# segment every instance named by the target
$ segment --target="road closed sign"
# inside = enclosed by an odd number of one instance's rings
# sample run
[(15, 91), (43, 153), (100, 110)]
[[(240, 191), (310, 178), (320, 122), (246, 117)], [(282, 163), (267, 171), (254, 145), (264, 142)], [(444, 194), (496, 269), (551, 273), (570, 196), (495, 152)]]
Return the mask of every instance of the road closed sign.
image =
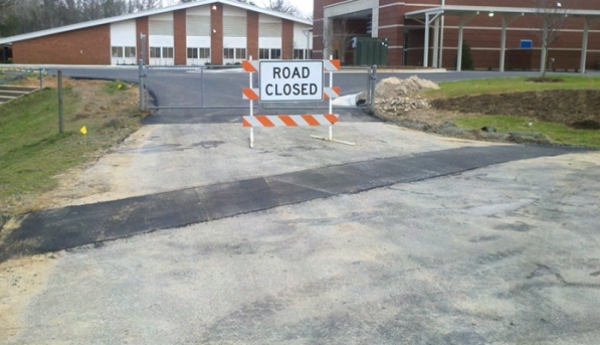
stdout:
[(324, 68), (323, 61), (301, 60), (303, 61), (261, 61), (259, 70), (260, 98), (261, 102), (285, 102), (308, 101), (322, 101), (324, 93), (323, 88), (323, 74)]

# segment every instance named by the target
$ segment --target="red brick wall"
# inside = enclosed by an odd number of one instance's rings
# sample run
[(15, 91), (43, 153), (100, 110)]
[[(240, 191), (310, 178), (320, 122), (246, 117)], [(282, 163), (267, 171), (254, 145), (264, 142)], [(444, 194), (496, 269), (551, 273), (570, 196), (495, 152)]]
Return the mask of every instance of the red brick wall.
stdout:
[(247, 11), (247, 56), (248, 60), (251, 56), (254, 60), (258, 60), (259, 54), (259, 34), (258, 30), (259, 26), (259, 16), (258, 12), (251, 11)]
[[(404, 38), (404, 16), (405, 8), (404, 4), (395, 4), (381, 8), (379, 9), (379, 22), (378, 37), (384, 37), (388, 38), (388, 61), (388, 65), (393, 66), (399, 66), (403, 65), (402, 56), (402, 50)], [(385, 1), (381, 0), (380, 3)]]
[(294, 41), (293, 43), (294, 37), (294, 22), (284, 19), (282, 21), (282, 59), (292, 59), (293, 57)]
[(15, 63), (32, 64), (37, 64), (41, 63), (50, 64), (70, 64), (107, 65), (111, 64), (110, 25), (102, 25), (89, 28), (52, 35), (13, 43), (13, 59)]
[(187, 65), (187, 43), (186, 20), (186, 9), (179, 10), (174, 11), (173, 15), (174, 23), (174, 61), (175, 65)]
[[(210, 4), (211, 10), (211, 63), (216, 64), (223, 64), (223, 5), (219, 3)], [(216, 10), (212, 9), (213, 6), (216, 6)]]
[(149, 24), (148, 17), (142, 17), (136, 19), (136, 45), (137, 49), (138, 59), (139, 60), (143, 58), (142, 53), (141, 34), (145, 34), (145, 50), (146, 48), (145, 55), (146, 53), (145, 59), (146, 57), (145, 63), (148, 64), (149, 60)]

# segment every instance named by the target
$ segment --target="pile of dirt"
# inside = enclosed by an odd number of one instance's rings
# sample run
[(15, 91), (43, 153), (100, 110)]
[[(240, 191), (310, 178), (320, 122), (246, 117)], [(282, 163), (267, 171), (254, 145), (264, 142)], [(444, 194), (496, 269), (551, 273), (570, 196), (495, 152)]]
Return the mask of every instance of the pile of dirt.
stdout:
[[(419, 78), (416, 76), (412, 76), (404, 80), (394, 77), (384, 79), (377, 84), (375, 90), (375, 107), (385, 112), (391, 113), (406, 112), (417, 109), (427, 109), (431, 107), (428, 101), (417, 94), (425, 90), (435, 89), (439, 89), (439, 85), (431, 81)], [(359, 96), (359, 100), (366, 98), (366, 92)]]
[(469, 96), (447, 99), (439, 99), (432, 101), (432, 105), (435, 109), (465, 113), (471, 113), (491, 115), (500, 114), (532, 118), (543, 121), (568, 125), (575, 128), (596, 129), (600, 128), (600, 90), (552, 90), (550, 91), (509, 93)]
[(382, 80), (375, 87), (376, 99), (391, 100), (401, 97), (417, 93), (425, 90), (436, 89), (440, 89), (439, 85), (431, 81), (414, 76), (412, 76), (404, 80), (394, 77), (387, 78)]

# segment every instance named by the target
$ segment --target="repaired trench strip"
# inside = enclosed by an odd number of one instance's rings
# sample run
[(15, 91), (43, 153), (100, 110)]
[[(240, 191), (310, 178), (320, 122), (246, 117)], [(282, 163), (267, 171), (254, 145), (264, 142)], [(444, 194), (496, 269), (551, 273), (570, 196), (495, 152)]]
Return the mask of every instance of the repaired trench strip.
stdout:
[(400, 183), (413, 182), (462, 172), (500, 163), (547, 156), (552, 156), (585, 151), (573, 148), (511, 145), (510, 146), (470, 147), (338, 165), (240, 181), (218, 184), (106, 202), (48, 210), (32, 213), (23, 218), (20, 227), (8, 234), (0, 245), (3, 249), (0, 254), (0, 262), (22, 255), (29, 255), (62, 250), (103, 241), (117, 239), (161, 229), (174, 228), (297, 203), (343, 194), (359, 192)]

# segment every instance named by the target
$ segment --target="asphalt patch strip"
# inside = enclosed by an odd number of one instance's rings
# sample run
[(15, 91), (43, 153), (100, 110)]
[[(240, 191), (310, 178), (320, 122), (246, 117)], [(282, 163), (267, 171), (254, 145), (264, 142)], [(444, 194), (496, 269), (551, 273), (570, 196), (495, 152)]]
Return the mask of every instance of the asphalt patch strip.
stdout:
[(0, 263), (14, 257), (57, 251), (99, 242), (118, 239), (162, 229), (175, 228), (317, 199), (343, 194), (356, 193), (400, 183), (408, 183), (455, 174), (491, 165), (526, 159), (580, 152), (585, 150), (562, 147), (526, 146), (509, 145), (488, 147), (469, 147), (337, 165), (271, 176), (198, 187), (99, 203), (39, 211), (24, 216), (19, 226), (11, 231), (0, 244)]

